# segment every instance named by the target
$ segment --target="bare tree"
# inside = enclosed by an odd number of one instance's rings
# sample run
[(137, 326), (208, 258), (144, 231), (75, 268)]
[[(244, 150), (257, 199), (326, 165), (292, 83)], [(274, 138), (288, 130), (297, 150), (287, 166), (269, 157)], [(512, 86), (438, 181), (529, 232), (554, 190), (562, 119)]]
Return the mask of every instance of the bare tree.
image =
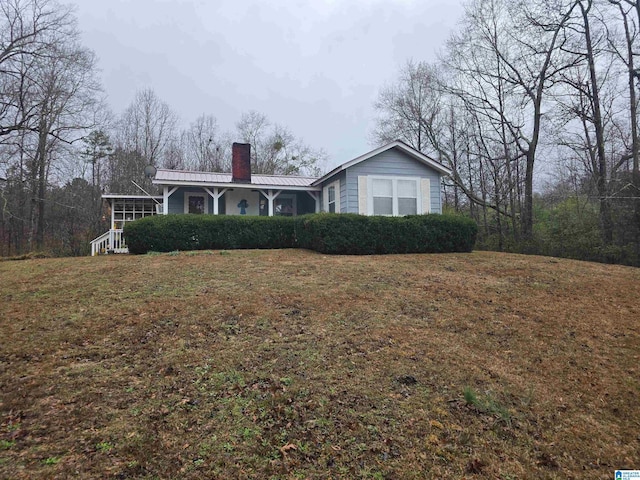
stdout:
[(38, 184), (36, 200), (37, 206), (36, 248), (42, 248), (44, 241), (46, 191), (51, 163), (54, 159), (55, 146), (60, 143), (71, 143), (82, 138), (85, 130), (94, 127), (92, 112), (96, 109), (99, 101), (100, 86), (95, 77), (95, 56), (92, 52), (79, 45), (76, 39), (79, 35), (76, 30), (70, 38), (62, 39), (52, 49), (52, 54), (38, 70), (35, 93), (38, 105), (37, 142), (34, 158), (32, 175), (36, 175)]
[[(543, 117), (543, 103), (557, 73), (568, 66), (559, 52), (564, 39), (564, 28), (576, 5), (574, 1), (537, 0), (525, 3), (514, 0), (475, 0), (468, 5), (460, 34), (450, 42), (450, 64), (467, 82), (458, 84), (458, 94), (497, 127), (496, 131), (503, 144), (503, 154), (507, 163), (521, 157), (525, 159), (524, 190), (524, 202), (521, 218), (521, 233), (527, 238), (531, 237), (533, 222), (533, 189), (536, 154), (539, 146)], [(514, 199), (510, 199), (511, 206), (515, 210)], [(515, 147), (518, 152), (508, 151)]]
[(213, 115), (201, 115), (182, 134), (184, 147), (186, 152), (187, 162), (192, 169), (203, 171), (221, 172), (230, 170), (230, 162), (229, 158), (231, 141), (227, 134), (220, 132), (217, 120)]
[(6, 137), (19, 130), (36, 129), (39, 112), (38, 104), (31, 100), (35, 70), (56, 54), (54, 47), (61, 38), (67, 38), (75, 33), (75, 20), (69, 7), (63, 6), (52, 0), (5, 0), (0, 3), (0, 141), (7, 142)]
[[(630, 126), (631, 143), (628, 147), (630, 153), (624, 157), (632, 159), (632, 184), (631, 195), (634, 199), (634, 215), (636, 235), (636, 255), (640, 258), (640, 134), (638, 124), (638, 101), (637, 90), (640, 79), (640, 73), (637, 69), (636, 57), (640, 55), (637, 49), (640, 21), (640, 2), (627, 0), (608, 0), (610, 4), (616, 6), (623, 26), (623, 43), (621, 48), (613, 35), (608, 34), (609, 44), (615, 54), (625, 66), (627, 83), (628, 99), (628, 115)], [(635, 20), (633, 15), (635, 10)]]
[(13, 219), (20, 219), (22, 226), (21, 243), (26, 236), (28, 248), (44, 246), (46, 222), (46, 203), (48, 199), (51, 170), (67, 152), (69, 146), (84, 135), (86, 130), (94, 126), (94, 112), (98, 109), (100, 88), (95, 76), (95, 56), (79, 43), (79, 34), (71, 9), (53, 1), (41, 0), (12, 0), (0, 3), (0, 86), (0, 140), (10, 150), (5, 168), (11, 181)]
[(244, 114), (236, 125), (237, 132), (243, 141), (252, 145), (252, 168), (255, 173), (291, 175), (295, 174), (306, 175), (304, 174), (317, 175), (326, 160), (326, 153), (322, 150), (313, 149), (298, 139), (286, 128), (277, 124), (272, 124), (265, 115), (255, 111), (251, 111)]
[(122, 115), (116, 133), (116, 141), (119, 147), (125, 150), (136, 152), (146, 160), (149, 165), (162, 166), (165, 160), (164, 155), (168, 146), (173, 140), (176, 134), (176, 129), (178, 118), (169, 105), (158, 97), (152, 89), (146, 89), (138, 92), (132, 102)]
[(408, 61), (402, 68), (396, 81), (381, 90), (374, 105), (377, 115), (375, 129), (372, 134), (373, 143), (380, 145), (399, 139), (410, 145), (417, 150), (425, 153), (433, 148), (429, 141), (427, 130), (432, 127), (441, 111), (441, 93), (439, 85), (438, 74), (435, 67), (425, 62), (418, 62)]

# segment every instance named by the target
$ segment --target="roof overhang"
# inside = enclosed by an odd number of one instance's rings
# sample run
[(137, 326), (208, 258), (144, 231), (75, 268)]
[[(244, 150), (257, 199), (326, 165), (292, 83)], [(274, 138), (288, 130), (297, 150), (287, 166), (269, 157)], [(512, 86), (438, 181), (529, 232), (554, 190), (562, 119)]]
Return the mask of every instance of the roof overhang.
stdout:
[(137, 195), (115, 194), (104, 194), (103, 193), (102, 198), (107, 200), (112, 199), (149, 199), (147, 198), (162, 200), (164, 196), (159, 196)]
[(309, 191), (319, 191), (322, 189), (318, 186), (312, 185), (307, 186), (291, 185), (267, 184), (242, 183), (234, 182), (203, 182), (191, 181), (169, 180), (153, 180), (153, 184), (162, 186), (183, 187), (195, 187), (206, 188), (214, 187), (230, 189), (269, 190)]
[(444, 175), (450, 176), (453, 171), (435, 160), (411, 147), (400, 140), (397, 140), (362, 155), (337, 167), (314, 182), (312, 185), (319, 185), (329, 178), (340, 172), (345, 170), (350, 167), (369, 159), (377, 155), (393, 148), (397, 148), (412, 158), (430, 167)]

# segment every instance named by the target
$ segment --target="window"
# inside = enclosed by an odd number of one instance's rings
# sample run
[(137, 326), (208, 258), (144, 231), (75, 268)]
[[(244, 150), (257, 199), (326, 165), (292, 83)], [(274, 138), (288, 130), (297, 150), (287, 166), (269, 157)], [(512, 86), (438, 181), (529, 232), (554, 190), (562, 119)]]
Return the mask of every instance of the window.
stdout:
[(136, 220), (148, 216), (156, 214), (155, 201), (153, 198), (132, 198), (128, 199), (115, 199), (113, 202), (113, 228), (117, 229), (122, 228), (126, 222)]
[(336, 196), (335, 187), (333, 185), (328, 187), (328, 209), (329, 213), (336, 213), (336, 204), (335, 200)]
[(205, 195), (201, 194), (185, 193), (185, 213), (194, 214), (204, 214), (208, 213), (207, 199)]
[(373, 210), (373, 215), (393, 215), (393, 181), (390, 179), (373, 179), (372, 182)]
[(337, 180), (323, 187), (323, 211), (331, 213), (341, 213), (340, 200), (340, 180)]
[(398, 215), (402, 216), (407, 215), (413, 215), (417, 214), (417, 202), (418, 198), (417, 193), (417, 184), (415, 180), (403, 180), (397, 179), (397, 186), (398, 208)]
[(367, 200), (369, 214), (375, 215), (398, 216), (412, 215), (422, 213), (422, 207), (419, 202), (420, 196), (420, 179), (412, 177), (380, 177), (370, 176), (367, 188), (366, 181), (363, 187), (364, 191), (368, 190), (369, 194)]

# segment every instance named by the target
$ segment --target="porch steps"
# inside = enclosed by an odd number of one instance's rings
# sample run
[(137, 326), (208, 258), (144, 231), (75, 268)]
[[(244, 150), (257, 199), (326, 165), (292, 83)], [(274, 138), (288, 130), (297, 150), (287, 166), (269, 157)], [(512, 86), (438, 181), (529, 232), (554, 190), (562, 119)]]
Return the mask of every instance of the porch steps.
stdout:
[(117, 253), (115, 254), (129, 253), (128, 247), (127, 247), (123, 237), (123, 229), (111, 229), (91, 241), (91, 255), (94, 256), (102, 254), (106, 254)]

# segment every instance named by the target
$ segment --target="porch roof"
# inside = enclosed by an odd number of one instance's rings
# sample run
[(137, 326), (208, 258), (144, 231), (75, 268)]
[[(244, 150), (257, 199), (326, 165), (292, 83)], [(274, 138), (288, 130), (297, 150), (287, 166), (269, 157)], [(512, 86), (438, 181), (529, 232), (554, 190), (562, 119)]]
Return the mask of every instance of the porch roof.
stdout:
[(320, 189), (312, 184), (318, 179), (316, 177), (281, 175), (263, 175), (253, 174), (251, 178), (251, 183), (240, 183), (232, 181), (232, 174), (227, 173), (200, 172), (163, 169), (157, 169), (153, 183), (158, 185), (209, 186), (216, 186), (240, 188), (261, 188), (259, 187), (299, 190), (306, 190), (315, 191)]

